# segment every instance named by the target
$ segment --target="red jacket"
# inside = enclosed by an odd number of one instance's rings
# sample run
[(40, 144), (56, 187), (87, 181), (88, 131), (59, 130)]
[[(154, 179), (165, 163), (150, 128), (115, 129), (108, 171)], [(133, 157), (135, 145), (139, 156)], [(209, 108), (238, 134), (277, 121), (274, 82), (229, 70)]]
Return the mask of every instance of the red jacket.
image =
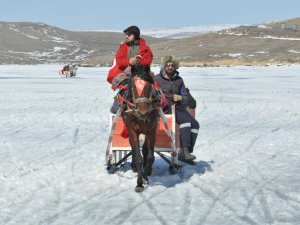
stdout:
[[(124, 72), (124, 71), (129, 65), (129, 56), (128, 58), (129, 52), (129, 47), (126, 43), (122, 43), (119, 48), (116, 54), (115, 60), (113, 62), (111, 69), (110, 68), (107, 78), (108, 83), (112, 83), (113, 78), (117, 76), (120, 73)], [(138, 58), (139, 62), (143, 65), (151, 65), (153, 58), (153, 54), (149, 46), (147, 46), (145, 40), (141, 37), (138, 51), (138, 55), (140, 55), (144, 58)]]

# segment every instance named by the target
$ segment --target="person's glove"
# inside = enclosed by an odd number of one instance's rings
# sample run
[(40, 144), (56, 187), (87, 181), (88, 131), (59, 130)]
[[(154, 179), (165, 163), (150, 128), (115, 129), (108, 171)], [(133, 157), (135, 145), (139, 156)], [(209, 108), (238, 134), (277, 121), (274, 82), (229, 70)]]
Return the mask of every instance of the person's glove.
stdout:
[(181, 95), (173, 94), (173, 101), (176, 102), (181, 101), (182, 100), (182, 96)]

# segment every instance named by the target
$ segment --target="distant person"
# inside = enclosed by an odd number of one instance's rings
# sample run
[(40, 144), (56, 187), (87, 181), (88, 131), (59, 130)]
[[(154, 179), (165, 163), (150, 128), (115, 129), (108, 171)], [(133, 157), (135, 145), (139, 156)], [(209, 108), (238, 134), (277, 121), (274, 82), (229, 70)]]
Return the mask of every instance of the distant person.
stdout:
[(70, 65), (68, 64), (66, 65), (64, 65), (62, 71), (63, 73), (71, 71), (70, 70)]
[(193, 160), (197, 158), (192, 154), (197, 137), (199, 128), (199, 124), (186, 110), (187, 106), (196, 107), (196, 101), (192, 97), (189, 92), (186, 88), (183, 79), (179, 76), (179, 72), (177, 71), (179, 67), (179, 62), (175, 60), (172, 56), (166, 56), (163, 60), (161, 72), (155, 76), (155, 80), (158, 84), (159, 87), (167, 99), (169, 103), (165, 106), (165, 110), (175, 104), (175, 113), (176, 121), (179, 126), (180, 148), (178, 159), (187, 163), (193, 164)]
[(68, 64), (66, 64), (66, 66), (65, 64), (61, 70), (59, 70), (59, 74), (62, 75), (66, 76), (66, 78), (69, 73), (70, 69), (70, 65)]
[(76, 76), (78, 68), (77, 64), (72, 64), (70, 67), (70, 74), (71, 78), (72, 76)]
[[(124, 72), (124, 70), (132, 65), (139, 64), (146, 66), (147, 65), (151, 65), (153, 58), (153, 54), (149, 46), (146, 45), (146, 41), (142, 38), (140, 38), (140, 29), (136, 26), (130, 26), (123, 31), (125, 35), (125, 42), (121, 43), (121, 44), (117, 52), (112, 66), (108, 74), (107, 79), (108, 83), (112, 83), (114, 78), (119, 74)], [(131, 71), (128, 68), (126, 71)]]

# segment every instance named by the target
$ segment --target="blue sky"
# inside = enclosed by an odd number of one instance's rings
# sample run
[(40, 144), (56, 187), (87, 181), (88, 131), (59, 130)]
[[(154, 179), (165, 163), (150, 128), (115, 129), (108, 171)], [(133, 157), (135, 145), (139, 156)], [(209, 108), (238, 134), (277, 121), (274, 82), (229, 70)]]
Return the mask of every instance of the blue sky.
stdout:
[(123, 29), (130, 25), (137, 25), (143, 28), (167, 28), (198, 25), (225, 24), (249, 24), (267, 21), (300, 17), (300, 0), (180, 0), (172, 0), (168, 1), (158, 0), (147, 1), (139, 0), (108, 0), (104, 1), (98, 0), (84, 0), (79, 1), (75, 0), (0, 0), (0, 21), (20, 21), (43, 22), (52, 25), (71, 30)]

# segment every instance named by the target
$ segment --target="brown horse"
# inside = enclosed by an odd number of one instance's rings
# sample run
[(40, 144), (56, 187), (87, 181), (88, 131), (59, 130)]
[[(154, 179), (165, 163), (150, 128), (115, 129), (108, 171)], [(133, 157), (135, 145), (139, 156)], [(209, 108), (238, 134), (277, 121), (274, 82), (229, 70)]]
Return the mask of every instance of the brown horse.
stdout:
[[(148, 182), (148, 178), (146, 178), (152, 174), (152, 167), (154, 160), (154, 147), (156, 136), (156, 131), (158, 119), (158, 110), (157, 112), (158, 100), (156, 97), (156, 92), (153, 85), (153, 77), (150, 72), (150, 66), (145, 66), (137, 65), (131, 67), (131, 76), (128, 88), (127, 98), (133, 104), (127, 104), (127, 110), (124, 112), (123, 117), (128, 128), (129, 140), (132, 150), (132, 167), (134, 171), (138, 173), (137, 184), (135, 191), (140, 192), (144, 191), (143, 182)], [(145, 140), (142, 149), (142, 156), (140, 152), (139, 141), (140, 134), (145, 134)]]

